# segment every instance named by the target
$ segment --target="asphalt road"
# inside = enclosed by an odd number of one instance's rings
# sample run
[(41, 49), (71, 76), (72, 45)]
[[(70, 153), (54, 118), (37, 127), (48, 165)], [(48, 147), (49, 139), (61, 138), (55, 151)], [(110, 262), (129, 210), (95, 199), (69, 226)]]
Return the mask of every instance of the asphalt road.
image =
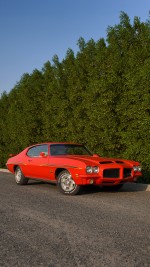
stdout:
[(105, 266), (114, 267), (138, 267), (150, 266), (150, 192), (138, 191), (135, 192), (123, 189), (119, 192), (113, 192), (109, 190), (95, 189), (91, 189), (87, 188), (82, 195), (76, 196), (66, 196), (59, 193), (56, 186), (32, 181), (28, 185), (22, 186), (16, 186), (13, 175), (5, 173), (0, 173), (0, 267), (8, 266), (21, 267), (36, 266), (53, 267), (61, 266), (66, 267), (85, 266), (101, 267)]

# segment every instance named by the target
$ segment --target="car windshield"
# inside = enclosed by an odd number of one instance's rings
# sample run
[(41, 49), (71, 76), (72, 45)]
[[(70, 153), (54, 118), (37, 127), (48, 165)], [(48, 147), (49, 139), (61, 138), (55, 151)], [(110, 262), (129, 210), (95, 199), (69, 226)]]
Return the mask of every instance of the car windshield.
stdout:
[(50, 145), (50, 150), (51, 156), (60, 155), (88, 155), (92, 156), (92, 154), (86, 147), (82, 145), (66, 144), (52, 144), (54, 145)]

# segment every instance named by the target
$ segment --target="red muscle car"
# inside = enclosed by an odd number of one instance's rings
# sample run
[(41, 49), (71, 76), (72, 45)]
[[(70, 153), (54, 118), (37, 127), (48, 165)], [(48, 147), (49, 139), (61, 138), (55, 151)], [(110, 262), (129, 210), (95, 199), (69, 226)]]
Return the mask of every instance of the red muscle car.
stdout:
[(81, 188), (85, 185), (92, 185), (113, 186), (113, 188), (119, 189), (125, 182), (136, 182), (138, 177), (141, 176), (141, 167), (139, 163), (134, 161), (114, 158), (103, 158), (95, 154), (93, 154), (83, 145), (71, 143), (43, 143), (28, 147), (18, 154), (9, 158), (6, 164), (8, 170), (15, 174), (15, 180), (18, 185), (26, 185), (29, 179), (37, 179), (56, 183), (60, 191), (65, 194), (74, 195), (80, 192)]

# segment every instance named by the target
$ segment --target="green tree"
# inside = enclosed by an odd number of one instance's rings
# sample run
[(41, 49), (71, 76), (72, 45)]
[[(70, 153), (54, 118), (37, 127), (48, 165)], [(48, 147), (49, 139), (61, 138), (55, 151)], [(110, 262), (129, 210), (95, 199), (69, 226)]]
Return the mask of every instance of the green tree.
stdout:
[(150, 77), (150, 22), (141, 22), (139, 18), (135, 17), (132, 26), (129, 17), (126, 13), (121, 12), (120, 17), (120, 22), (116, 25), (108, 27), (106, 41), (102, 38), (96, 42), (92, 39), (86, 42), (81, 36), (78, 41), (79, 52), (75, 55), (71, 49), (67, 50), (65, 58), (60, 62), (57, 55), (54, 55), (52, 65), (49, 61), (44, 64), (42, 71), (34, 70), (32, 74), (24, 74), (16, 85), (8, 95), (5, 92), (0, 99), (0, 131), (1, 141), (0, 145), (1, 157), (1, 165), (4, 165), (7, 157), (9, 153), (16, 153), (25, 147), (31, 144), (47, 141), (69, 141), (83, 143), (87, 145), (95, 152), (105, 156), (113, 156), (130, 158), (140, 161), (146, 170), (150, 172), (149, 162), (150, 158), (150, 89), (149, 85)]

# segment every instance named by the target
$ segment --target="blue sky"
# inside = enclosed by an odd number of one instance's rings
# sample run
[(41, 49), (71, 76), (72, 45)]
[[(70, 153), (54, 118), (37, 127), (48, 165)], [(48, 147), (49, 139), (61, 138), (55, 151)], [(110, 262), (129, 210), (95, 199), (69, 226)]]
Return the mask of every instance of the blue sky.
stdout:
[(61, 61), (65, 56), (68, 48), (72, 48), (75, 53), (78, 51), (77, 41), (81, 36), (87, 41), (92, 38), (96, 41), (102, 37), (106, 38), (106, 30), (109, 25), (113, 26), (119, 22), (119, 15), (121, 10), (127, 13), (132, 21), (133, 21), (134, 16), (139, 16), (144, 23), (148, 17), (150, 6), (150, 0), (0, 0), (0, 94), (4, 91), (10, 91), (20, 79), (24, 73), (31, 73), (36, 68), (41, 70), (45, 62), (49, 60), (52, 62), (53, 57), (56, 53)]

